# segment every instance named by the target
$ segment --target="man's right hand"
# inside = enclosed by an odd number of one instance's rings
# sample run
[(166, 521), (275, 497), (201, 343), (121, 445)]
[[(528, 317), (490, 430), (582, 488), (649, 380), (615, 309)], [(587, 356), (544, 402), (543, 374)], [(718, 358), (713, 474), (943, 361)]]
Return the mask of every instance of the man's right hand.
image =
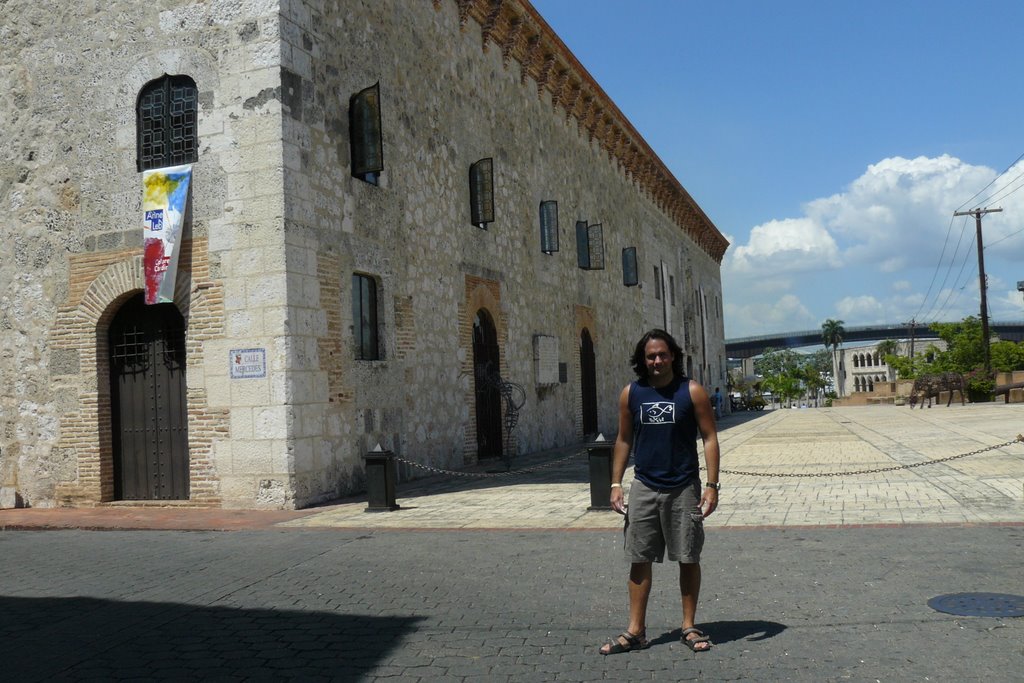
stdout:
[(610, 499), (610, 504), (613, 510), (624, 515), (626, 512), (626, 508), (623, 490), (620, 486), (611, 488)]

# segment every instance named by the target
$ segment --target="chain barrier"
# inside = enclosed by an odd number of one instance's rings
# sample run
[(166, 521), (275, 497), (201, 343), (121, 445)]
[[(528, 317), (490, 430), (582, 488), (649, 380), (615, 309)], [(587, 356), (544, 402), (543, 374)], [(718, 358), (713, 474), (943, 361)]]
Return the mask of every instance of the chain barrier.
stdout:
[[(849, 476), (896, 471), (943, 463), (1006, 447), (1018, 443), (1024, 443), (1024, 434), (1020, 434), (1014, 439), (1007, 442), (948, 457), (914, 463), (885, 467), (837, 472), (802, 473), (755, 472), (720, 469), (720, 473), (741, 476), (751, 476), (793, 478), (805, 478), (835, 476)], [(458, 471), (440, 468), (412, 461), (399, 456), (394, 456), (395, 461), (436, 474), (467, 478), (495, 478), (515, 476), (544, 470), (557, 466), (580, 456), (585, 450), (581, 450), (563, 457), (536, 466), (501, 472), (482, 473)], [(702, 472), (707, 468), (701, 467)]]
[(969, 452), (948, 457), (914, 463), (885, 467), (840, 472), (794, 473), (755, 472), (721, 469), (719, 473), (741, 476), (753, 476), (803, 478), (834, 476), (848, 476), (888, 472), (908, 469), (947, 462), (971, 456), (1006, 447), (1019, 442), (1024, 442), (1024, 434), (1018, 434), (1016, 438), (1010, 441)]
[(506, 477), (535, 472), (554, 467), (575, 458), (579, 457), (583, 451), (579, 451), (564, 457), (541, 464), (536, 466), (501, 472), (493, 472), (483, 473), (458, 471), (439, 468), (408, 460), (399, 456), (393, 456), (396, 461), (437, 474), (468, 478), (489, 478)]

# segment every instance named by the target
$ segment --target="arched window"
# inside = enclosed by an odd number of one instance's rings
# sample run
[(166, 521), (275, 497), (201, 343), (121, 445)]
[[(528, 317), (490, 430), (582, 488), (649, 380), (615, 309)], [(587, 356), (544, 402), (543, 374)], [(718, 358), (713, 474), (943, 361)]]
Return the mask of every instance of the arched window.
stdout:
[(137, 102), (137, 169), (141, 171), (196, 162), (198, 153), (197, 130), (198, 92), (194, 81), (186, 76), (172, 76), (167, 75), (146, 84), (140, 92)]
[(859, 357), (857, 354), (853, 355), (853, 364), (855, 368), (859, 366), (860, 362)]
[(356, 360), (381, 360), (378, 331), (378, 289), (376, 279), (369, 275), (354, 272), (352, 276), (352, 306), (353, 316), (354, 356)]

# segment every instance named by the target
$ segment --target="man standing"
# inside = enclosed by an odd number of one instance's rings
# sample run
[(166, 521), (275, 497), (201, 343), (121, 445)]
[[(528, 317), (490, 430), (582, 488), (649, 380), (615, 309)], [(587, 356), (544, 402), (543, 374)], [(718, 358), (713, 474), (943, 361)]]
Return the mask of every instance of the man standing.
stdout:
[[(718, 505), (719, 445), (711, 403), (704, 387), (683, 375), (682, 350), (670, 334), (657, 328), (646, 333), (636, 345), (631, 363), (639, 379), (623, 388), (619, 401), (619, 427), (613, 457), (610, 503), (613, 509), (626, 515), (624, 548), (626, 558), (631, 564), (628, 585), (630, 611), (628, 629), (600, 649), (605, 656), (647, 647), (646, 614), (652, 583), (652, 562), (662, 562), (667, 551), (668, 560), (678, 562), (682, 607), (682, 643), (696, 653), (709, 650), (712, 640), (694, 625), (702, 575), (699, 562), (704, 539), (703, 519), (712, 514)], [(628, 509), (624, 502), (621, 482), (632, 448), (636, 476), (631, 488)], [(708, 481), (701, 487), (696, 439), (698, 431), (703, 441)]]
[(713, 396), (713, 401), (715, 412), (715, 416), (716, 420), (721, 418), (723, 414), (723, 397), (720, 391), (720, 387), (716, 387), (715, 392)]

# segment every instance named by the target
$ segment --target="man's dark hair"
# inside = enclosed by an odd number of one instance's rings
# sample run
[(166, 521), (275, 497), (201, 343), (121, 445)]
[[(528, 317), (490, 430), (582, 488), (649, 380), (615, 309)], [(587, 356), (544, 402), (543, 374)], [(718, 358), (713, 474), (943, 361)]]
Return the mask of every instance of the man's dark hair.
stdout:
[(661, 329), (651, 329), (640, 339), (635, 348), (631, 361), (633, 369), (639, 379), (644, 380), (649, 376), (645, 360), (645, 347), (649, 341), (657, 339), (665, 342), (674, 357), (672, 368), (675, 376), (681, 378), (686, 377), (683, 368), (683, 351), (671, 334)]

